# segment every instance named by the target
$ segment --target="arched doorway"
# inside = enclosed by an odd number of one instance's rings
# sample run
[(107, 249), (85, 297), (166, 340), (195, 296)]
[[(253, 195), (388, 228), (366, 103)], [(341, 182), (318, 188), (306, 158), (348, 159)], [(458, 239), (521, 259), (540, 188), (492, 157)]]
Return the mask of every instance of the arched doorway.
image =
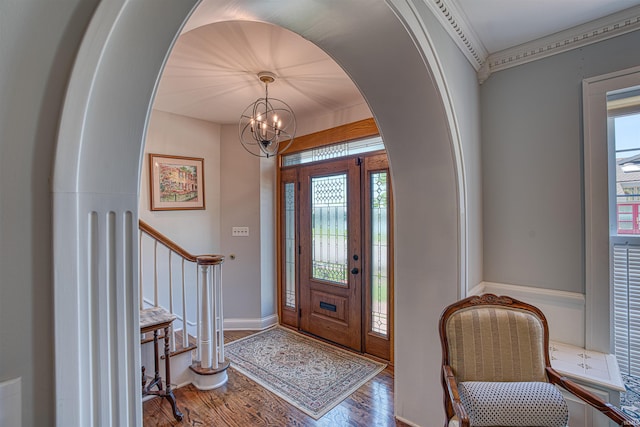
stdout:
[[(198, 1), (169, 2), (113, 0), (100, 5), (87, 32), (71, 78), (60, 129), (54, 175), (54, 266), (57, 420), (59, 425), (140, 425), (138, 324), (136, 232), (139, 175), (146, 124), (156, 82), (176, 35)], [(458, 296), (465, 241), (460, 215), (464, 189), (454, 131), (442, 81), (427, 37), (408, 1), (340, 1), (328, 7), (313, 0), (285, 0), (275, 11), (272, 5), (256, 1), (204, 1), (192, 26), (202, 25), (213, 20), (246, 19), (266, 21), (290, 29), (320, 46), (340, 64), (356, 83), (369, 103), (387, 145), (396, 196), (396, 388), (396, 415), (423, 424), (442, 413), (439, 379), (439, 349), (432, 345), (437, 339), (436, 323), (441, 307)], [(409, 35), (404, 25), (424, 32)]]

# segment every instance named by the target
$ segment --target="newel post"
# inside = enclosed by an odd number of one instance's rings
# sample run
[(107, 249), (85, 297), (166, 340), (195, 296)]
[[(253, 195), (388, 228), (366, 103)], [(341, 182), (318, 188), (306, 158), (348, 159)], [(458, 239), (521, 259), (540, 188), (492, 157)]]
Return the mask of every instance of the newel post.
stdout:
[(224, 363), (224, 349), (223, 322), (221, 276), (220, 272), (224, 257), (216, 255), (197, 256), (197, 263), (199, 270), (201, 287), (200, 310), (200, 330), (198, 334), (198, 345), (200, 352), (200, 369), (218, 369), (220, 363)]
[(226, 383), (228, 378), (226, 370), (230, 366), (224, 355), (223, 314), (221, 276), (221, 265), (224, 261), (224, 257), (217, 255), (196, 256), (201, 291), (199, 303), (200, 311), (198, 338), (198, 345), (200, 360), (193, 363), (190, 368), (193, 373), (193, 385), (200, 390), (210, 390), (221, 386)]

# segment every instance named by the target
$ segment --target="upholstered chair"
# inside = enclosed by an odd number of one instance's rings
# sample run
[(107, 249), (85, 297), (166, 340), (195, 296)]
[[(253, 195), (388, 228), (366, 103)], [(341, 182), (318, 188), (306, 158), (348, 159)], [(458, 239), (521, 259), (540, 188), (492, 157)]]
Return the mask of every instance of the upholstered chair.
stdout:
[(568, 425), (568, 408), (559, 388), (563, 388), (603, 413), (617, 424), (630, 426), (634, 423), (621, 411), (555, 371), (550, 364), (548, 327), (546, 319), (540, 310), (535, 307), (508, 297), (485, 294), (467, 298), (451, 305), (444, 310), (440, 318), (439, 327), (443, 354), (442, 379), (446, 417), (445, 426), (452, 427), (489, 426), (513, 426), (563, 427)]

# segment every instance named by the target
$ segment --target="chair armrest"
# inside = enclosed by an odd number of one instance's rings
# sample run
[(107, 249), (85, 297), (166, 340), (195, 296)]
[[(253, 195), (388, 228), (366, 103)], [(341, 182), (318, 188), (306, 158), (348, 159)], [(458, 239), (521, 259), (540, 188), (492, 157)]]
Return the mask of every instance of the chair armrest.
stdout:
[(470, 423), (468, 415), (460, 399), (456, 380), (451, 368), (449, 365), (443, 365), (443, 376), (450, 402), (451, 402), (453, 411), (458, 418), (460, 427), (470, 427)]
[(547, 373), (550, 382), (559, 386), (576, 396), (605, 415), (619, 425), (624, 426), (640, 426), (640, 424), (627, 416), (620, 410), (616, 407), (598, 397), (581, 386), (559, 373), (551, 367), (546, 367)]

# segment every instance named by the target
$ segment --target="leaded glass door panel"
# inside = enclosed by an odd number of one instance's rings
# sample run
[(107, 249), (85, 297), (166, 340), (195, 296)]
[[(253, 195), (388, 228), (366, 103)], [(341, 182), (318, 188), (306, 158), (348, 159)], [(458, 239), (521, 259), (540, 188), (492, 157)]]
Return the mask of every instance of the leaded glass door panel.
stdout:
[(360, 177), (360, 160), (348, 158), (304, 167), (300, 169), (300, 316), (300, 329), (359, 351), (362, 346), (362, 290), (361, 283), (362, 255)]
[(298, 170), (294, 168), (280, 171), (280, 246), (281, 261), (280, 268), (280, 276), (281, 280), (279, 312), (282, 323), (297, 328), (299, 315), (298, 269), (299, 259), (298, 223), (299, 209), (298, 195), (299, 191)]
[(389, 168), (386, 154), (379, 154), (365, 157), (362, 172), (364, 227), (364, 261), (363, 286), (365, 299), (364, 324), (364, 348), (366, 353), (388, 360), (393, 360), (392, 356), (393, 284), (392, 266), (393, 262), (393, 236), (392, 229), (393, 219), (392, 215), (393, 209)]

